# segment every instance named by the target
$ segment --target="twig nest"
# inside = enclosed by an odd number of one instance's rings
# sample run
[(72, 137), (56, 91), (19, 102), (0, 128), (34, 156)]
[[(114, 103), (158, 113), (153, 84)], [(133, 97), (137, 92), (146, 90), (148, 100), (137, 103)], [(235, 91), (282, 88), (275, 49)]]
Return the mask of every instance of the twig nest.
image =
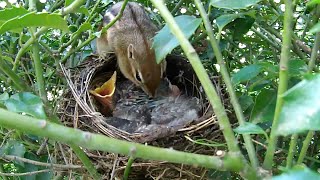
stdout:
[[(180, 56), (171, 56), (167, 57), (167, 65), (166, 78), (163, 79), (158, 90), (156, 98), (150, 98), (141, 89), (125, 78), (121, 74), (117, 67), (116, 59), (114, 55), (110, 55), (107, 59), (101, 59), (95, 56), (91, 56), (81, 65), (75, 69), (67, 69), (61, 65), (62, 70), (67, 78), (73, 96), (76, 102), (75, 107), (80, 106), (78, 109), (79, 119), (82, 122), (87, 122), (86, 126), (92, 125), (96, 132), (101, 132), (109, 136), (140, 142), (146, 142), (165, 137), (170, 137), (179, 131), (190, 130), (194, 130), (195, 125), (203, 121), (212, 116), (212, 111), (208, 110), (208, 104), (201, 89), (200, 84), (191, 66), (185, 59)], [(188, 129), (192, 125), (194, 128)]]

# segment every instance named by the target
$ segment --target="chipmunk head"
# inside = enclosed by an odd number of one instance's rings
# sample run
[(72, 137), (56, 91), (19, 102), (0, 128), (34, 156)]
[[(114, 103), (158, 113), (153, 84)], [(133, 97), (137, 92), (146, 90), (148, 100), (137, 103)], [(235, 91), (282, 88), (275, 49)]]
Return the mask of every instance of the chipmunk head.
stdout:
[(157, 64), (156, 62), (155, 53), (153, 49), (149, 49), (146, 51), (137, 50), (137, 48), (145, 48), (143, 47), (136, 47), (135, 48), (133, 44), (130, 44), (127, 49), (127, 57), (129, 62), (131, 66), (132, 75), (134, 80), (132, 80), (135, 84), (141, 87), (143, 91), (149, 95), (149, 96), (154, 97), (157, 89), (159, 85), (162, 78), (163, 73), (164, 69), (164, 65), (162, 64)]

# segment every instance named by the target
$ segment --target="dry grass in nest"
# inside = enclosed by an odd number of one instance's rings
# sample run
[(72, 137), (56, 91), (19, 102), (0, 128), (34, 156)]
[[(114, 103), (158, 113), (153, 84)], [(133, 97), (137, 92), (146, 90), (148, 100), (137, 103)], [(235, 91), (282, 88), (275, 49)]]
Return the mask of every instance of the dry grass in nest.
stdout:
[[(106, 61), (94, 56), (90, 56), (83, 64), (75, 68), (67, 68), (60, 64), (60, 66), (67, 80), (69, 87), (69, 91), (64, 93), (63, 100), (60, 104), (59, 114), (62, 121), (66, 126), (72, 127), (91, 132), (104, 134), (110, 137), (129, 141), (147, 143), (152, 146), (171, 148), (182, 151), (203, 154), (214, 155), (218, 149), (225, 150), (224, 138), (218, 126), (216, 118), (209, 103), (206, 99), (199, 82), (190, 64), (182, 56), (167, 56), (167, 76), (173, 84), (175, 84), (186, 93), (189, 95), (198, 97), (201, 101), (202, 108), (201, 117), (185, 127), (164, 137), (163, 135), (157, 139), (148, 139), (137, 133), (131, 134), (116, 128), (106, 123), (103, 115), (97, 111), (96, 103), (93, 97), (89, 94), (89, 90), (92, 89), (92, 84), (99, 75), (108, 76), (110, 77), (117, 68), (116, 59), (112, 54)], [(136, 159), (132, 166), (132, 171), (130, 174), (130, 179), (206, 179), (206, 174), (207, 170), (203, 168), (157, 161), (147, 161)], [(101, 174), (103, 174), (105, 179), (109, 179), (112, 177), (122, 177), (128, 158), (115, 154), (98, 151), (85, 151), (92, 160)], [(223, 102), (228, 102), (226, 96), (223, 86), (220, 82), (220, 77), (212, 77), (213, 82)], [(193, 142), (192, 140), (198, 140), (200, 139), (206, 139), (206, 141)], [(117, 81), (125, 79), (120, 76)], [(221, 143), (215, 145), (209, 142)], [(227, 103), (224, 107), (228, 108)], [(80, 162), (74, 159), (73, 161)]]

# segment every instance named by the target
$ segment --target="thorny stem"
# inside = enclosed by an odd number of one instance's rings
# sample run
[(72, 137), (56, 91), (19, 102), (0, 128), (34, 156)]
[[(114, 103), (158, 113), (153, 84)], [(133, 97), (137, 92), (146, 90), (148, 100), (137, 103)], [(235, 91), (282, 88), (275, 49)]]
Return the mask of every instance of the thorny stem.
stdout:
[(271, 129), (270, 138), (267, 149), (263, 165), (268, 170), (272, 168), (274, 153), (276, 148), (277, 140), (276, 130), (278, 125), (280, 113), (282, 108), (283, 103), (283, 99), (282, 95), (286, 92), (288, 83), (288, 65), (290, 54), (290, 50), (292, 34), (292, 27), (293, 7), (292, 0), (285, 0), (284, 26), (283, 35), (283, 40), (280, 59), (279, 80), (279, 84), (278, 88), (277, 99), (274, 117)]
[[(220, 66), (221, 73), (225, 83), (227, 87), (228, 92), (230, 96), (231, 102), (233, 106), (236, 113), (236, 115), (240, 125), (242, 125), (246, 122), (244, 117), (243, 112), (239, 103), (233, 87), (231, 81), (229, 74), (227, 69), (217, 42), (214, 36), (211, 23), (210, 22), (207, 14), (200, 0), (195, 0), (195, 3), (199, 11), (202, 18), (208, 35), (210, 39), (211, 45), (213, 48), (217, 61)], [(258, 162), (253, 144), (251, 138), (249, 134), (245, 134), (243, 135), (245, 143), (245, 146), (248, 152), (249, 157), (253, 167), (257, 168), (258, 166)]]

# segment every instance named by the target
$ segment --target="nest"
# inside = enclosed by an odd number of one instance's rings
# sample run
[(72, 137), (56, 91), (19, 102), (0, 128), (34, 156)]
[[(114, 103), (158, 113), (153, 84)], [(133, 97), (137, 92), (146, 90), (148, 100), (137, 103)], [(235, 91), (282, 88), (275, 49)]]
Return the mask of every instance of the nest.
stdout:
[[(215, 116), (210, 105), (207, 100), (200, 84), (191, 66), (184, 57), (174, 55), (167, 56), (167, 68), (166, 75), (172, 84), (177, 85), (184, 95), (191, 97), (195, 97), (199, 100), (201, 109), (198, 113), (199, 117), (181, 127), (159, 132), (152, 135), (149, 133), (130, 133), (109, 124), (105, 116), (101, 113), (96, 101), (89, 91), (95, 87), (102, 77), (111, 77), (114, 71), (118, 71), (117, 82), (122, 82), (127, 80), (121, 74), (117, 67), (116, 58), (112, 53), (106, 60), (93, 55), (88, 57), (87, 60), (76, 68), (67, 68), (60, 64), (61, 68), (69, 86), (69, 90), (65, 92), (59, 107), (59, 112), (60, 118), (65, 125), (94, 133), (100, 133), (110, 137), (136, 142), (149, 144), (160, 147), (168, 147), (182, 151), (213, 155), (219, 149), (224, 149), (225, 147), (223, 135), (219, 129)], [(136, 160), (132, 167), (132, 171), (130, 174), (130, 179), (157, 179), (161, 178), (168, 179), (180, 178), (193, 179), (198, 179), (206, 177), (207, 169), (183, 165), (161, 162)], [(128, 159), (126, 157), (99, 151), (86, 151), (87, 155), (91, 158), (100, 172), (105, 175), (104, 179), (109, 179), (115, 177), (122, 177), (124, 169)], [(226, 108), (228, 109), (226, 94), (222, 82), (221, 84), (219, 75), (211, 78)], [(205, 141), (192, 141), (196, 139), (207, 139)], [(209, 142), (215, 142), (219, 145), (214, 145)], [(72, 159), (73, 162), (79, 162), (78, 160)]]

